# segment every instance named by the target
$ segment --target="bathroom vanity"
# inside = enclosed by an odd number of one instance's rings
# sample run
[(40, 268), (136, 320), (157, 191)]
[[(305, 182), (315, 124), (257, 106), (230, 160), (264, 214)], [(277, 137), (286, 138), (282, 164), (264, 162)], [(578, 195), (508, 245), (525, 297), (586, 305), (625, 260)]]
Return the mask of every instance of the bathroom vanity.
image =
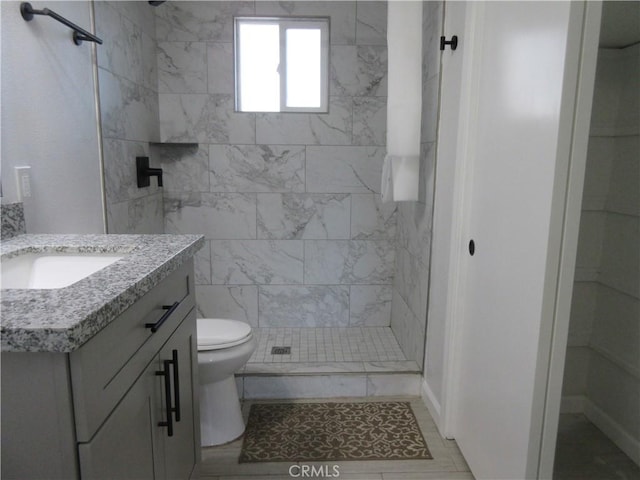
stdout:
[(65, 255), (116, 254), (122, 258), (68, 286), (56, 288), (2, 288), (2, 478), (83, 478), (187, 479), (197, 475), (200, 454), (195, 297), (193, 256), (203, 243), (203, 237), (192, 235), (24, 235), (1, 244), (2, 260), (8, 265), (12, 258), (22, 255), (48, 255), (65, 259)]

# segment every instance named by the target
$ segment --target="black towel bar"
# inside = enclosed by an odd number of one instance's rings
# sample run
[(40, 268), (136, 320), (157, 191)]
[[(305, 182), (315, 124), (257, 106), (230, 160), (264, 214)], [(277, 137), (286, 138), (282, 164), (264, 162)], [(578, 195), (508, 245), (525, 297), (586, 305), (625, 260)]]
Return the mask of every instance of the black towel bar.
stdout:
[(40, 10), (35, 10), (29, 2), (22, 2), (20, 6), (20, 11), (22, 16), (25, 21), (31, 21), (34, 15), (44, 15), (52, 17), (52, 18), (74, 30), (73, 40), (76, 45), (80, 45), (83, 40), (90, 41), (100, 44), (104, 42), (99, 38), (85, 30), (63, 17), (47, 8)]

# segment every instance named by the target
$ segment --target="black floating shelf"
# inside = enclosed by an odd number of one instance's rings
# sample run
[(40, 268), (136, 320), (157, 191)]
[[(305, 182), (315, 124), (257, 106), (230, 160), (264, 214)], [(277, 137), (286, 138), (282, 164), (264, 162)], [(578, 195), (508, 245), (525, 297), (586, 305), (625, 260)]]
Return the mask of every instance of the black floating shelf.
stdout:
[(147, 142), (151, 145), (158, 146), (175, 146), (192, 147), (197, 146), (200, 144), (197, 142)]

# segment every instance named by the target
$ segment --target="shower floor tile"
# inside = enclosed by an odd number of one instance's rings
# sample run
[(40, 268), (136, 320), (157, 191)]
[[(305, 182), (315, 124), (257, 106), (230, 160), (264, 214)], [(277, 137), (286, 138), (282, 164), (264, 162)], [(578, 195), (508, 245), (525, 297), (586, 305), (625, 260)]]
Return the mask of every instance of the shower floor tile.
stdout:
[[(390, 327), (340, 327), (324, 328), (285, 327), (281, 328), (257, 328), (253, 329), (258, 341), (258, 347), (250, 359), (248, 364), (315, 363), (383, 362), (403, 362), (407, 361)], [(291, 347), (290, 354), (272, 354), (273, 347)]]

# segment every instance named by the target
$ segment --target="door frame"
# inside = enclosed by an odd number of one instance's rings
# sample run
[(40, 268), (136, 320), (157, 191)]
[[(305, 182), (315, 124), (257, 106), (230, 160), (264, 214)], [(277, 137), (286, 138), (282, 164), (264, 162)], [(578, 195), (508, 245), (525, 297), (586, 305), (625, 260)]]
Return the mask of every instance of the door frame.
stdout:
[[(566, 58), (575, 59), (565, 64), (561, 112), (561, 128), (558, 144), (543, 303), (543, 320), (541, 326), (532, 414), (533, 422), (527, 466), (527, 478), (552, 478), (569, 321), (588, 140), (602, 6), (602, 1), (571, 2)], [(442, 434), (448, 438), (456, 437), (456, 381), (460, 373), (460, 355), (456, 348), (459, 344), (465, 281), (460, 269), (466, 251), (464, 243), (473, 183), (473, 162), (468, 151), (475, 127), (473, 120), (477, 105), (475, 66), (482, 61), (477, 52), (483, 37), (483, 2), (464, 2), (463, 8), (464, 28), (461, 41), (466, 43), (462, 53), (462, 73), (455, 80), (460, 86), (454, 115), (443, 115), (446, 94), (442, 98), (438, 142), (438, 164), (448, 155), (455, 165), (449, 169), (446, 176), (437, 177), (435, 208), (451, 210), (452, 218), (446, 228), (437, 229), (434, 222), (434, 245), (450, 245), (441, 281), (447, 282), (446, 298), (443, 302), (444, 341), (442, 395), (437, 423)], [(449, 85), (451, 81), (443, 61), (442, 85)]]

